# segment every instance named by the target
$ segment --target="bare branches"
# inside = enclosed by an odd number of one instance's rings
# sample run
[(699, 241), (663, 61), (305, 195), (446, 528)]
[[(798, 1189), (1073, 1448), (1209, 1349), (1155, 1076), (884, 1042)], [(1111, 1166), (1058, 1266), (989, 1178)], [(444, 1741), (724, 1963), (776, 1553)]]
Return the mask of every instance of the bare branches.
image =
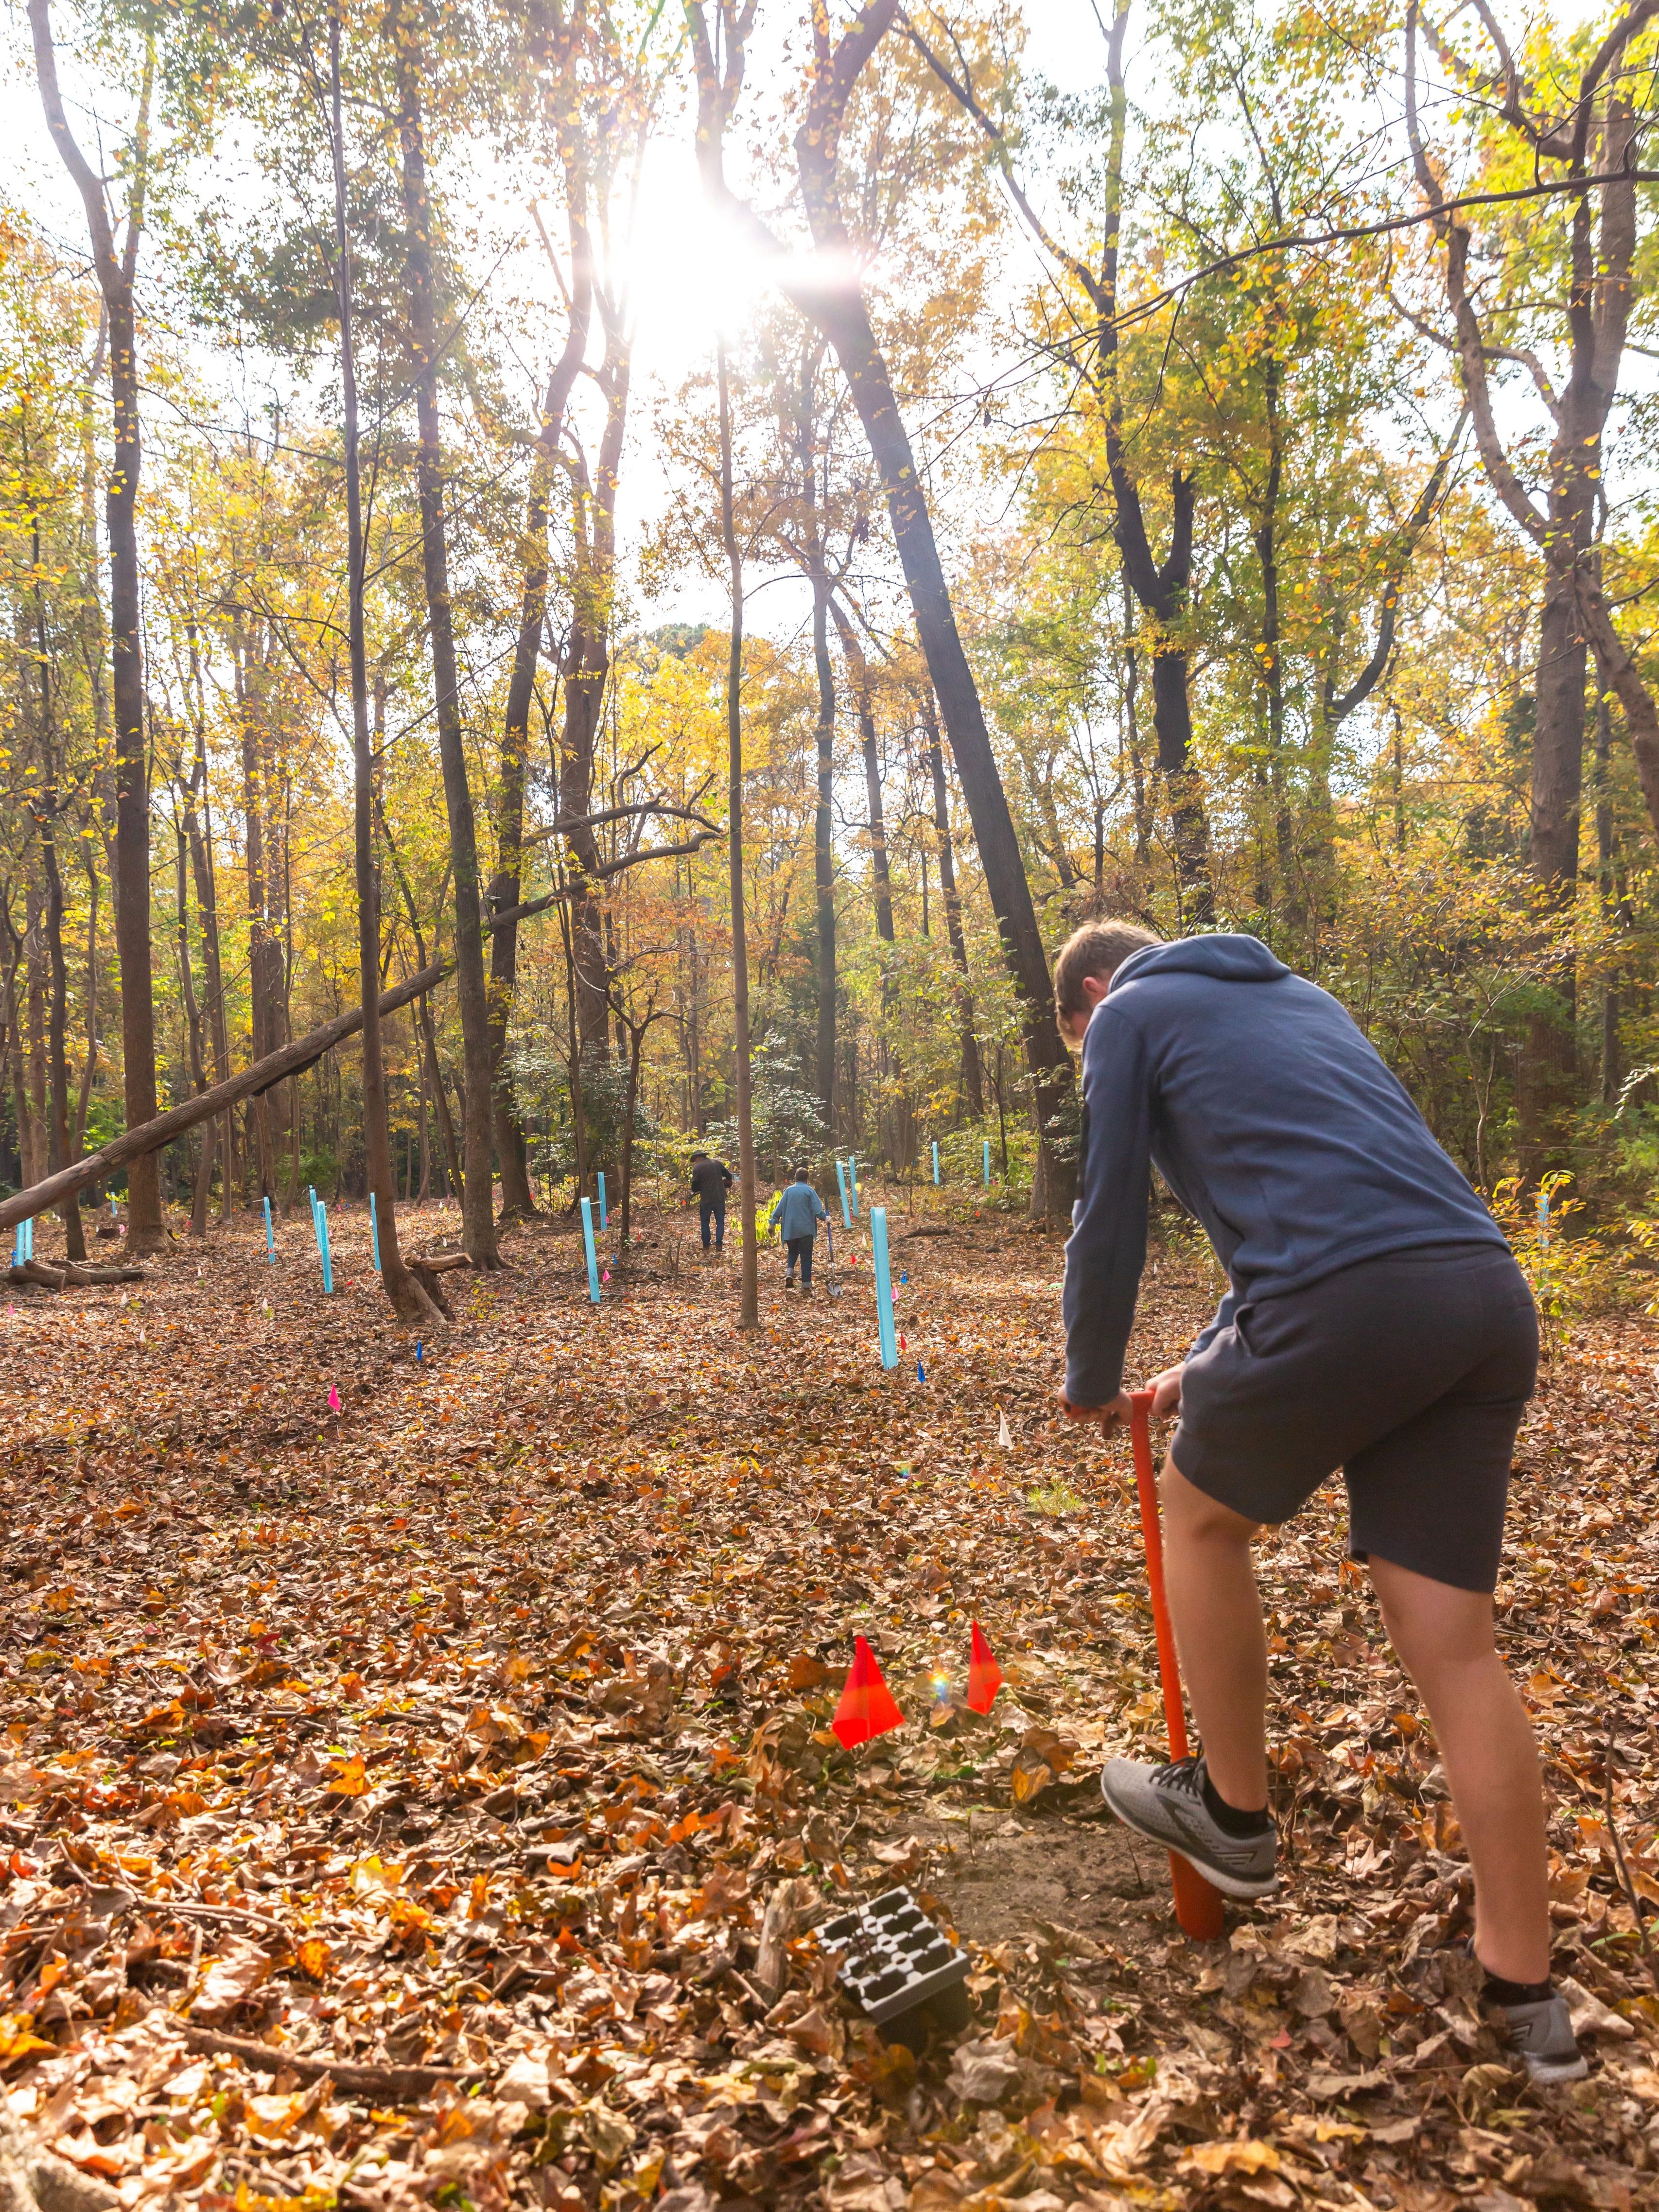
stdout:
[(1466, 405), (1441, 456), (1397, 536), (1394, 558), (1388, 567), (1376, 645), (1369, 661), (1349, 689), (1340, 696), (1334, 694), (1334, 677), (1327, 679), (1324, 694), (1327, 726), (1334, 729), (1367, 698), (1385, 672), (1393, 652), (1397, 629), (1398, 597), (1404, 572), (1441, 499), (1449, 469), (1469, 414)]
[(599, 828), (623, 819), (648, 816), (665, 816), (691, 821), (716, 836), (724, 834), (720, 826), (693, 809), (659, 799), (621, 805), (580, 817), (560, 817), (526, 834), (522, 842), (526, 848), (581, 830)]

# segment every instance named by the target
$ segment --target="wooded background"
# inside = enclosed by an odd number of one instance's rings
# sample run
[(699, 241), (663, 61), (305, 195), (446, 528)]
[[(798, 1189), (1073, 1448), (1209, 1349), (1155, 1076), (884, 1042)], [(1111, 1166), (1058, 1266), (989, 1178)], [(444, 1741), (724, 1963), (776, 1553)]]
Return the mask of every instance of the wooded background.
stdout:
[[(465, 1194), (467, 1249), (488, 1265), (497, 1216), (565, 1207), (607, 1170), (613, 1212), (641, 1172), (679, 1176), (692, 1142), (738, 1156), (746, 1120), (762, 1176), (848, 1148), (891, 1173), (976, 1177), (988, 1135), (1000, 1190), (1056, 1219), (1070, 1200), (1077, 1098), (1048, 1000), (1052, 947), (1088, 915), (1251, 931), (1346, 1002), (1477, 1186), (1567, 1174), (1602, 1214), (1641, 1219), (1659, 1174), (1651, 860), (1659, 797), (1656, 682), (1654, 0), (1568, 20), (1517, 9), (1144, 4), (1091, 25), (1065, 84), (1026, 66), (1018, 8), (714, 4), (59, 5), (30, 0), (14, 97), (54, 185), (0, 202), (0, 1180), (27, 1188), (434, 965), (447, 980), (126, 1168), (133, 1246), (271, 1196)], [(664, 176), (744, 280), (647, 376), (634, 355)]]

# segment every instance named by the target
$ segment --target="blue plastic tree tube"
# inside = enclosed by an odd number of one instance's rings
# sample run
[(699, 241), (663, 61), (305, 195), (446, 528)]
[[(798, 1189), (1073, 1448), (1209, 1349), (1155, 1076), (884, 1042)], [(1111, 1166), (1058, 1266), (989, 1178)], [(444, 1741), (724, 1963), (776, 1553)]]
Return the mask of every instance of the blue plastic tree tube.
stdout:
[(849, 1209), (847, 1175), (844, 1163), (837, 1158), (836, 1164), (844, 1229), (850, 1229), (851, 1214)]
[(990, 1146), (988, 1138), (982, 1140), (982, 1169), (984, 1187), (989, 1188), (991, 1181), (990, 1158)]
[(594, 1234), (592, 1200), (585, 1197), (580, 1201), (590, 1297), (594, 1305), (600, 1304), (601, 1298)]
[(263, 1200), (263, 1206), (268, 1261), (275, 1261), (275, 1253), (272, 1213), (270, 1198), (266, 1196)]
[(371, 1224), (373, 1265), (376, 1272), (381, 1272), (381, 1266), (378, 1232), (378, 1217), (375, 1194), (372, 1189), (369, 1194)]
[(317, 1212), (317, 1228), (319, 1254), (321, 1261), (324, 1292), (331, 1296), (333, 1291), (331, 1253), (327, 1223), (325, 1204), (319, 1200)]
[(849, 1154), (848, 1164), (848, 1179), (853, 1217), (857, 1218), (859, 1212), (859, 1198), (856, 1156)]
[(877, 1206), (872, 1208), (870, 1218), (872, 1259), (875, 1274), (878, 1308), (878, 1340), (882, 1364), (889, 1370), (896, 1366), (897, 1359), (885, 1207)]
[(599, 1227), (602, 1231), (608, 1228), (608, 1210), (607, 1206), (605, 1176), (603, 1171), (597, 1171), (597, 1181), (599, 1215)]
[(935, 1186), (939, 1186), (940, 1182), (939, 1153), (938, 1141), (934, 1139), (932, 1144), (932, 1155), (933, 1179)]

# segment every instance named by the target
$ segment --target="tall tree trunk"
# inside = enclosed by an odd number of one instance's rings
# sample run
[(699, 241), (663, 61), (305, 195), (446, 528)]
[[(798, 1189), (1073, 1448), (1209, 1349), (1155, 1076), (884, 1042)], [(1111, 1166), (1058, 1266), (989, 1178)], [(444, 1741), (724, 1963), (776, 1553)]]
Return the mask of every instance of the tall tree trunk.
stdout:
[(1076, 1097), (1071, 1057), (1056, 1028), (1047, 959), (1013, 823), (973, 677), (955, 620), (920, 472), (901, 416), (888, 366), (875, 339), (841, 208), (837, 175), (840, 133), (854, 82), (896, 14), (896, 0), (871, 0), (832, 52), (826, 13), (814, 11), (815, 69), (807, 114), (794, 140), (803, 200), (816, 251), (811, 269), (794, 275), (779, 241), (725, 183), (722, 146), (725, 119), (742, 80), (742, 58), (733, 46), (730, 21), (724, 75), (716, 70), (702, 4), (686, 0), (699, 82), (698, 150), (707, 188), (717, 206), (737, 217), (770, 258), (781, 288), (836, 350), (880, 477), (921, 641), (971, 817), (981, 860), (1019, 1009), (1042, 1160), (1032, 1202), (1054, 1219), (1068, 1215), (1076, 1176), (1065, 1128)]
[[(192, 624), (188, 636), (194, 713), (192, 772), (184, 796), (184, 822), (195, 885), (207, 999), (206, 1018), (212, 1047), (216, 1084), (223, 1084), (229, 1076), (229, 1044), (216, 900), (216, 875), (213, 861), (205, 747), (205, 709), (202, 696), (198, 641)], [(228, 1223), (234, 1208), (234, 1115), (227, 1111), (221, 1127), (218, 1148), (222, 1155), (222, 1218)], [(198, 797), (202, 805), (202, 818), (196, 812)]]
[[(465, 1185), (455, 1128), (438, 1060), (436, 1034), (428, 994), (422, 994), (416, 1006), (416, 1023), (424, 1055), (425, 1079), (438, 1114), (450, 1186), (464, 1206)], [(380, 816), (382, 839), (393, 866), (420, 969), (427, 967), (427, 951), (411, 887), (382, 811)]]
[[(489, 1038), (492, 1115), (501, 1187), (501, 1222), (534, 1218), (538, 1212), (528, 1181), (526, 1146), (507, 1052), (508, 1024), (516, 994), (518, 928), (513, 923), (492, 934), (489, 985)], [(514, 703), (510, 695), (502, 746), (499, 816), (499, 870), (491, 884), (491, 907), (507, 912), (520, 902), (526, 720), (513, 725)], [(538, 611), (534, 624), (538, 636), (543, 616)], [(542, 502), (542, 528), (545, 531), (545, 502)], [(546, 569), (542, 570), (544, 599)]]
[(948, 938), (959, 978), (957, 994), (961, 1042), (962, 1087), (965, 1108), (972, 1120), (978, 1121), (983, 1114), (983, 1086), (969, 980), (969, 961), (955, 870), (955, 860), (950, 826), (947, 787), (936, 710), (930, 690), (924, 690), (921, 699), (939, 846), (941, 892), (945, 906)]
[[(154, 46), (147, 45), (134, 146), (133, 182), (124, 250), (118, 256), (101, 179), (86, 161), (67, 124), (58, 84), (47, 0), (28, 0), (37, 76), (50, 133), (82, 198), (99, 284), (107, 314), (115, 453), (105, 507), (111, 564), (111, 633), (117, 768), (117, 822), (113, 889), (121, 986), (125, 1109), (127, 1126), (134, 1129), (155, 1119), (157, 1109), (150, 936), (149, 802), (136, 514), (141, 456), (134, 280), (147, 178), (149, 106), (154, 81)], [(156, 1155), (143, 1154), (129, 1169), (128, 1243), (134, 1252), (158, 1251), (167, 1244)]]
[[(492, 902), (499, 911), (517, 905), (520, 896), (525, 774), (529, 717), (547, 605), (549, 501), (569, 397), (586, 354), (592, 319), (592, 254), (586, 219), (586, 177), (574, 135), (562, 119), (572, 270), (570, 320), (563, 349), (550, 371), (527, 506), (524, 580), (520, 622), (505, 714), (502, 750), (499, 872), (492, 887)], [(522, 1121), (515, 1107), (506, 1057), (507, 1030), (516, 988), (517, 927), (510, 924), (492, 934), (490, 980), (492, 1096), (505, 1218), (532, 1217), (538, 1212), (529, 1184)]]
[(975, 684), (957, 626), (918, 471), (861, 296), (824, 319), (879, 469), (920, 638), (972, 821), (977, 848), (1019, 1006), (1027, 1066), (1034, 1088), (1041, 1148), (1049, 1165), (1044, 1191), (1047, 1212), (1058, 1218), (1069, 1212), (1075, 1165), (1054, 1150), (1073, 1088), (1071, 1060), (1057, 1031), (1047, 960), (1019, 847)]
[[(284, 1041), (285, 961), (277, 929), (276, 865), (282, 835), (271, 804), (271, 736), (268, 715), (269, 652), (262, 623), (246, 624), (242, 610), (232, 610), (232, 636), (240, 743), (245, 864), (249, 931), (249, 993), (252, 1058), (264, 1059)], [(277, 1158), (283, 1132), (277, 1111), (281, 1094), (273, 1093), (252, 1102), (256, 1155), (256, 1199), (277, 1194)]]
[[(1610, 926), (1628, 925), (1620, 879), (1619, 842), (1615, 826), (1610, 778), (1611, 714), (1607, 685), (1598, 668), (1595, 750), (1595, 823), (1598, 891), (1605, 922)], [(1614, 1105), (1622, 1078), (1618, 976), (1616, 969), (1605, 974), (1601, 995), (1600, 1044), (1601, 1097), (1604, 1106)]]
[(31, 872), (25, 893), (28, 1088), (32, 1153), (41, 1173), (49, 1172), (51, 1146), (48, 1066), (49, 969), (46, 946), (44, 908), (40, 880)]
[(814, 872), (816, 899), (815, 983), (817, 994), (816, 1083), (829, 1143), (835, 1144), (837, 961), (833, 807), (834, 754), (836, 696), (828, 641), (829, 585), (821, 572), (813, 575), (813, 653), (817, 689), (816, 730), (816, 801), (814, 817)]
[(71, 1159), (78, 1161), (83, 1154), (90, 1097), (98, 1063), (97, 1002), (98, 965), (97, 933), (100, 880), (95, 862), (94, 841), (88, 836), (82, 849), (88, 878), (88, 908), (85, 1011), (87, 1044), (72, 1133)]
[[(48, 1137), (48, 1172), (71, 1164), (72, 1157), (67, 1037), (68, 971), (64, 941), (64, 899), (57, 837), (58, 792), (55, 773), (51, 787), (42, 794), (44, 819), (41, 837), (47, 893), (44, 919), (51, 977), (48, 1026), (48, 1062), (50, 1086)], [(78, 1261), (87, 1257), (78, 1196), (71, 1193), (60, 1209), (64, 1225), (67, 1257)]]
[[(1621, 82), (1631, 41), (1656, 11), (1653, 0), (1637, 0), (1590, 57), (1565, 123), (1523, 114), (1519, 79), (1512, 76), (1505, 115), (1532, 143), (1528, 158), (1560, 165), (1568, 178), (1601, 177), (1600, 187), (1571, 196), (1565, 310), (1568, 374), (1552, 402), (1555, 419), (1547, 495), (1542, 508), (1515, 471), (1494, 418), (1479, 289), (1470, 289), (1471, 231), (1447, 205), (1422, 137), (1417, 103), (1417, 0), (1407, 9), (1406, 124), (1417, 180), (1435, 215), (1462, 380), (1486, 475), (1498, 499), (1541, 555), (1546, 572), (1536, 681), (1529, 859), (1548, 906), (1565, 916), (1577, 894), (1588, 647), (1593, 644), (1601, 663), (1601, 688), (1613, 690), (1624, 708), (1649, 817), (1659, 832), (1659, 708), (1615, 628), (1601, 589), (1593, 544), (1605, 428), (1616, 392), (1636, 286), (1632, 281), (1637, 240), (1636, 185), (1625, 178), (1636, 141), (1637, 120)], [(1529, 1023), (1517, 1088), (1522, 1171), (1529, 1177), (1542, 1174), (1562, 1151), (1576, 1076), (1576, 976), (1570, 951), (1558, 969), (1559, 1018), (1539, 1013)]]
[(499, 1267), (493, 1206), (489, 1006), (483, 956), (477, 836), (459, 709), (443, 501), (443, 467), (438, 409), (434, 284), (417, 52), (413, 29), (399, 9), (394, 9), (390, 26), (396, 43), (410, 334), (418, 424), (416, 471), (439, 740), (453, 869), (458, 996), (465, 1067), (464, 1243), (475, 1269)]
[(742, 556), (736, 532), (731, 410), (726, 356), (723, 337), (718, 345), (717, 367), (720, 422), (721, 532), (729, 569), (731, 605), (730, 636), (726, 698), (728, 743), (728, 829), (734, 996), (733, 1049), (739, 1162), (738, 1193), (742, 1238), (740, 1330), (758, 1327), (758, 1263), (756, 1211), (756, 1171), (750, 1060), (749, 980), (744, 890), (743, 769), (741, 691), (744, 610)]
[[(1546, 571), (1535, 689), (1536, 707), (1530, 778), (1530, 868), (1553, 912), (1564, 915), (1571, 910), (1577, 888), (1589, 645), (1577, 604), (1574, 572), (1551, 568)], [(1558, 1006), (1533, 1012), (1528, 1018), (1518, 1077), (1516, 1098), (1523, 1172), (1534, 1180), (1558, 1161), (1563, 1121), (1571, 1112), (1577, 1078), (1577, 979), (1574, 956), (1568, 951), (1552, 974)], [(1589, 517), (1564, 514), (1559, 527), (1588, 529)]]
[(5, 1018), (6, 1070), (12, 1086), (18, 1137), (20, 1187), (26, 1188), (40, 1179), (34, 1152), (28, 1106), (21, 1013), (21, 999), (18, 988), (19, 970), (23, 962), (23, 939), (17, 935), (7, 905), (0, 902), (0, 917), (3, 918), (10, 943), (5, 976)]
[(349, 646), (354, 749), (354, 837), (362, 1007), (363, 1115), (366, 1182), (374, 1211), (382, 1288), (394, 1311), (404, 1320), (431, 1325), (440, 1319), (438, 1309), (402, 1261), (397, 1222), (379, 1002), (381, 990), (379, 885), (373, 839), (374, 769), (371, 752), (364, 613), (365, 546), (362, 507), (358, 405), (356, 378), (351, 251), (349, 228), (341, 74), (341, 21), (337, 9), (329, 19), (330, 88), (335, 228), (335, 270), (339, 337), (349, 572)]
[(628, 1025), (628, 1072), (625, 1092), (621, 1167), (618, 1236), (620, 1255), (625, 1261), (631, 1247), (631, 1202), (635, 1132), (642, 1051), (649, 1021), (638, 1026)]
[(1188, 654), (1178, 643), (1191, 581), (1194, 491), (1192, 477), (1176, 469), (1170, 478), (1171, 525), (1169, 552), (1161, 564), (1152, 556), (1139, 493), (1129, 470), (1122, 438), (1117, 319), (1127, 99), (1121, 58), (1129, 16), (1128, 0), (1120, 0), (1108, 42), (1110, 125), (1100, 271), (1088, 282), (1096, 312), (1095, 378), (1105, 430), (1106, 458), (1124, 573), (1135, 597), (1157, 627), (1152, 657), (1153, 718), (1160, 774), (1169, 804), (1179, 879), (1182, 927), (1207, 928), (1215, 921), (1208, 825), (1200, 782), (1193, 763)]
[(431, 1179), (431, 1153), (428, 1079), (422, 1038), (418, 1021), (411, 1018), (412, 1042), (416, 1062), (418, 1082), (418, 1133), (420, 1171), (417, 1206), (424, 1206), (429, 1200)]
[[(41, 789), (34, 811), (46, 889), (45, 922), (50, 973), (47, 1060), (49, 1073), (48, 1171), (53, 1172), (70, 1164), (71, 1158), (69, 1075), (66, 1048), (68, 981), (64, 939), (64, 898), (58, 842), (60, 787), (52, 682), (52, 664), (46, 623), (39, 516), (31, 532), (36, 659), (40, 696)], [(86, 1250), (77, 1194), (70, 1194), (61, 1208), (69, 1259), (85, 1260)]]
[(559, 807), (561, 817), (576, 825), (564, 834), (571, 881), (571, 936), (576, 981), (578, 1026), (584, 1057), (602, 1062), (610, 1055), (611, 966), (604, 908), (598, 887), (603, 862), (594, 833), (585, 819), (592, 811), (593, 781), (607, 680), (615, 589), (615, 507), (631, 386), (631, 356), (627, 332), (611, 308), (605, 311), (605, 354), (598, 377), (607, 404), (597, 471), (591, 483), (579, 472), (574, 495), (575, 555), (571, 622), (564, 661), (565, 708), (561, 739)]
[(831, 599), (830, 611), (835, 622), (858, 714), (865, 779), (877, 930), (881, 939), (890, 946), (895, 941), (890, 864), (885, 829), (884, 799), (872, 684), (867, 660), (853, 623), (837, 599)]
[[(175, 942), (182, 1000), (185, 1011), (189, 1060), (193, 1088), (198, 1096), (207, 1089), (201, 1012), (195, 990), (189, 939), (188, 835), (181, 819), (175, 835)], [(207, 1232), (207, 1205), (214, 1157), (213, 1121), (210, 1116), (202, 1126), (201, 1145), (193, 1182), (189, 1235), (204, 1239)]]

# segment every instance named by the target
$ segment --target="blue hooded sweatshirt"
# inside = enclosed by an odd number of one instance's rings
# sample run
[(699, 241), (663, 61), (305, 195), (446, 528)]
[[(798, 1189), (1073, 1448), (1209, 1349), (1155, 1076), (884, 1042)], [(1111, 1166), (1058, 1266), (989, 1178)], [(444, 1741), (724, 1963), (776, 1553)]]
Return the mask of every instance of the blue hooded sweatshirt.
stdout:
[(1192, 1350), (1200, 1351), (1244, 1303), (1298, 1290), (1357, 1261), (1397, 1250), (1441, 1244), (1505, 1242), (1485, 1206), (1431, 1133), (1408, 1095), (1335, 998), (1289, 970), (1254, 936), (1218, 933), (1148, 947), (1123, 962), (1091, 1017), (1082, 1050), (1084, 1113), (1079, 1197), (1066, 1252), (1063, 1314), (1067, 1340), (1066, 1396), (1075, 1406), (1103, 1406), (1119, 1391), (1145, 1257), (1151, 1165), (1205, 1227), (1232, 1287)]

